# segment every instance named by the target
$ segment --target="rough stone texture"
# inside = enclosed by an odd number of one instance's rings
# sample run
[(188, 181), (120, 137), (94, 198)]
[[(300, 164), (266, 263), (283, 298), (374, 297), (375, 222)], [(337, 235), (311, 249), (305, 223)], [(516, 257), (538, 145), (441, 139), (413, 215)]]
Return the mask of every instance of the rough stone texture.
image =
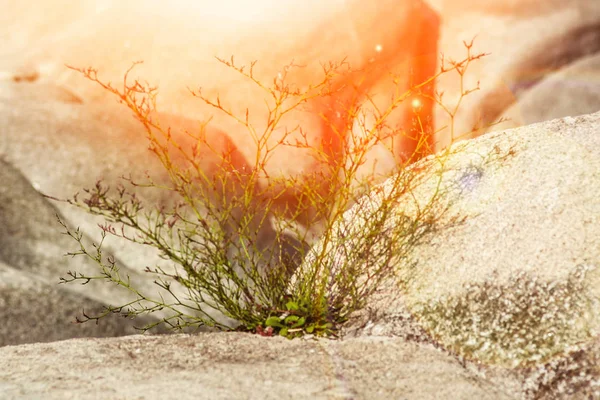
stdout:
[[(78, 244), (64, 233), (58, 221), (59, 211), (37, 192), (17, 170), (5, 162), (0, 162), (0, 174), (3, 184), (0, 188), (0, 254), (0, 260), (15, 268), (31, 274), (48, 282), (54, 283), (70, 269), (87, 273), (98, 272), (94, 262), (83, 257), (74, 258), (63, 256), (68, 252), (78, 250)], [(83, 293), (99, 301), (124, 299), (129, 297), (118, 294), (111, 285), (95, 285), (87, 287), (75, 284), (66, 286), (71, 290)], [(141, 270), (129, 269), (130, 277), (139, 284), (144, 285)], [(84, 239), (84, 243), (90, 244), (90, 240)]]
[[(144, 318), (136, 323), (123, 319), (111, 318), (99, 328), (89, 324), (73, 326), (72, 322), (85, 309), (91, 316), (102, 310), (102, 306), (131, 299), (130, 295), (112, 285), (96, 282), (83, 286), (78, 284), (58, 285), (60, 276), (65, 277), (68, 270), (96, 274), (97, 266), (87, 258), (63, 257), (66, 252), (77, 250), (77, 243), (62, 233), (62, 229), (57, 220), (58, 210), (42, 197), (14, 167), (0, 160), (0, 246), (0, 320), (10, 322), (0, 327), (0, 345), (56, 340), (84, 336), (111, 336), (135, 333), (134, 325), (140, 327), (155, 321), (155, 318)], [(139, 271), (129, 270), (130, 278), (143, 288), (149, 286), (147, 280)], [(90, 244), (90, 240), (85, 238), (85, 243)]]
[(555, 358), (544, 364), (535, 367), (527, 371), (528, 376), (523, 383), (525, 398), (544, 399), (595, 399), (600, 397), (600, 340), (596, 340), (570, 348), (564, 355)]
[[(451, 214), (467, 218), (464, 222), (446, 231), (434, 232), (431, 242), (415, 251), (420, 264), (419, 275), (432, 277), (431, 272), (447, 275), (448, 279), (424, 288), (420, 295), (427, 296), (444, 288), (460, 288), (466, 281), (473, 282), (497, 273), (496, 279), (501, 280), (521, 270), (548, 278), (560, 277), (580, 264), (597, 264), (600, 259), (600, 218), (600, 203), (595, 200), (600, 189), (600, 138), (599, 132), (600, 113), (586, 116), (561, 119), (488, 135), (466, 145), (456, 145), (458, 151), (449, 165), (453, 170), (448, 178), (450, 184), (455, 184), (463, 193), (457, 193)], [(465, 185), (464, 178), (472, 166), (478, 167), (477, 158), (489, 156), (494, 157), (495, 153), (505, 157), (481, 166), (474, 184)], [(481, 234), (481, 227), (485, 227), (485, 235)]]
[[(432, 232), (426, 234), (406, 258), (392, 261), (392, 269), (399, 280), (395, 284), (388, 281), (347, 328), (351, 334), (382, 334), (405, 337), (419, 335), (414, 324), (405, 324), (415, 318), (430, 336), (461, 354), (483, 357), (493, 353), (494, 362), (513, 365), (560, 353), (570, 346), (599, 335), (600, 317), (597, 311), (600, 298), (600, 203), (597, 199), (600, 188), (600, 113), (574, 118), (570, 117), (487, 135), (465, 143), (456, 144), (445, 160), (442, 202), (450, 206)], [(370, 221), (368, 204), (380, 204), (376, 202), (359, 205), (348, 211), (344, 225), (362, 233), (360, 221)], [(438, 181), (428, 174), (427, 179), (412, 192), (422, 208), (429, 201)], [(333, 265), (343, 265), (346, 245), (355, 250), (357, 244), (347, 236), (327, 253)], [(414, 215), (413, 196), (395, 202), (397, 212)], [(377, 259), (357, 260), (360, 272), (379, 266)], [(393, 177), (370, 196), (377, 200), (390, 191)], [(438, 164), (425, 161), (418, 168), (431, 163), (434, 174)], [(309, 266), (310, 256), (298, 273)], [(390, 217), (388, 225), (393, 227), (395, 219)], [(494, 340), (485, 339), (492, 331)], [(517, 325), (521, 332), (512, 332)]]
[(278, 399), (282, 397), (293, 399), (373, 399), (377, 398), (414, 399), (452, 398), (457, 399), (515, 399), (513, 390), (518, 378), (509, 373), (495, 374), (493, 379), (487, 379), (479, 372), (462, 367), (459, 361), (430, 345), (389, 338), (360, 338), (341, 341), (317, 340), (289, 340), (233, 333), (199, 334), (198, 335), (136, 336), (103, 340), (93, 339), (80, 339), (44, 344), (0, 347), (0, 394), (7, 399), (21, 399), (42, 396), (48, 399), (132, 398), (139, 399), (166, 398), (231, 399)]
[[(0, 346), (13, 345), (25, 343), (50, 342), (78, 337), (107, 337), (129, 335), (140, 333), (133, 327), (142, 327), (157, 320), (148, 316), (134, 321), (125, 319), (116, 315), (108, 316), (102, 323), (97, 325), (92, 323), (76, 324), (76, 317), (81, 317), (83, 309), (89, 315), (99, 314), (104, 310), (105, 302), (94, 300), (82, 294), (67, 289), (63, 286), (59, 286), (57, 280), (47, 281), (38, 275), (17, 269), (0, 262), (0, 322)], [(90, 286), (89, 291), (94, 290)]]

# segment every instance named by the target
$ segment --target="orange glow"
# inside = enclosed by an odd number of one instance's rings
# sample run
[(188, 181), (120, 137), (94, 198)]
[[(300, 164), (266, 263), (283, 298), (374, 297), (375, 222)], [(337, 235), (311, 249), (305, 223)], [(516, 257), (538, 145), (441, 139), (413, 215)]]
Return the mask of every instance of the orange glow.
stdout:
[[(343, 130), (349, 125), (344, 119), (344, 109), (364, 101), (369, 91), (377, 95), (372, 99), (382, 111), (389, 106), (389, 95), (397, 89), (389, 77), (391, 73), (406, 77), (416, 71), (415, 82), (420, 82), (433, 74), (437, 55), (437, 17), (428, 7), (414, 7), (420, 0), (380, 0), (373, 2), (358, 0), (258, 0), (254, 1), (230, 0), (181, 0), (170, 2), (159, 0), (93, 0), (73, 3), (66, 0), (46, 0), (25, 14), (19, 2), (11, 0), (12, 7), (3, 11), (0, 22), (18, 21), (13, 30), (23, 39), (9, 44), (13, 54), (32, 54), (27, 65), (34, 65), (45, 80), (59, 83), (86, 101), (106, 98), (106, 94), (95, 86), (82, 84), (81, 76), (65, 68), (65, 64), (80, 68), (94, 67), (104, 82), (122, 82), (124, 73), (134, 61), (144, 61), (132, 71), (131, 77), (158, 86), (157, 107), (159, 111), (202, 121), (212, 118), (211, 125), (231, 136), (246, 158), (255, 159), (256, 142), (238, 122), (191, 96), (188, 89), (202, 88), (202, 94), (211, 99), (219, 98), (225, 108), (237, 116), (249, 114), (249, 121), (257, 131), (264, 131), (270, 97), (254, 82), (216, 60), (235, 60), (235, 67), (245, 66), (244, 72), (248, 72), (251, 62), (257, 61), (253, 77), (269, 86), (274, 78), (303, 90), (323, 80), (323, 64), (344, 62), (358, 72), (349, 74), (333, 74), (331, 89), (337, 94), (335, 99), (308, 102), (295, 112), (287, 113), (278, 124), (282, 128), (270, 137), (271, 145), (281, 140), (284, 129), (299, 126), (309, 134), (309, 144), (318, 143), (321, 137), (330, 133), (321, 116), (327, 114)], [(266, 169), (288, 175), (311, 168), (315, 157), (304, 157), (310, 150), (290, 147), (272, 154)], [(392, 125), (404, 124), (402, 112), (390, 116)], [(29, 51), (27, 39), (36, 44), (36, 51)], [(288, 140), (302, 139), (298, 130)], [(292, 62), (297, 68), (283, 69)], [(409, 102), (401, 108), (411, 110)], [(403, 80), (401, 91), (408, 88)], [(419, 111), (428, 114), (427, 106)], [(299, 161), (290, 165), (291, 157)]]

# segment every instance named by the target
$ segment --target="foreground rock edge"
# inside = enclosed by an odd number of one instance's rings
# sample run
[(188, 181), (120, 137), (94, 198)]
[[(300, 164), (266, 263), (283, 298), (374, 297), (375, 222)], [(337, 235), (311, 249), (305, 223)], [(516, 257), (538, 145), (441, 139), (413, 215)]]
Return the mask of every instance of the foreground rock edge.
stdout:
[(402, 395), (411, 398), (466, 398), (497, 399), (512, 398), (520, 386), (518, 377), (509, 370), (488, 370), (493, 378), (485, 378), (481, 371), (461, 365), (460, 361), (433, 346), (394, 338), (371, 337), (342, 340), (287, 340), (279, 337), (269, 338), (241, 333), (203, 333), (195, 335), (182, 334), (157, 336), (141, 335), (104, 339), (72, 339), (65, 341), (0, 347), (0, 393), (4, 399), (31, 398), (42, 394), (48, 399), (89, 398), (171, 398), (177, 392), (177, 396), (218, 399), (233, 398), (280, 398), (283, 393), (290, 398), (396, 398)]

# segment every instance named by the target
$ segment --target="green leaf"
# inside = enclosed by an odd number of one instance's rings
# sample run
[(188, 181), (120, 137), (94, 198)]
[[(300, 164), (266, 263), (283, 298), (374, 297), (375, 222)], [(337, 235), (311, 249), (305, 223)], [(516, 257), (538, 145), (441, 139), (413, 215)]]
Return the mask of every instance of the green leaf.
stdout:
[(295, 311), (299, 309), (299, 307), (298, 303), (293, 301), (290, 301), (286, 303), (286, 309), (289, 311)]
[(287, 337), (288, 333), (288, 328), (284, 328), (286, 327), (282, 328), (279, 332), (280, 336), (282, 336)]
[(295, 315), (291, 315), (285, 318), (285, 322), (286, 324), (290, 324), (294, 323), (298, 321), (300, 317)]
[(302, 327), (305, 323), (306, 322), (304, 317), (299, 317), (301, 318), (298, 318), (295, 324), (293, 324), (291, 328), (297, 328)]
[(309, 325), (306, 329), (306, 332), (310, 334), (311, 333), (313, 332), (315, 327), (314, 324)]
[(280, 318), (276, 316), (271, 316), (265, 321), (265, 325), (268, 326), (274, 327), (283, 328), (284, 326), (281, 322)]

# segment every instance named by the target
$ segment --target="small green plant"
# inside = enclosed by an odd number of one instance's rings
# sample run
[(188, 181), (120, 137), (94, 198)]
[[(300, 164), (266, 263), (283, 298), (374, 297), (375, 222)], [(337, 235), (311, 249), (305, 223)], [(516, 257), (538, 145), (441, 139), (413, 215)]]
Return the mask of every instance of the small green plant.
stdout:
[(320, 320), (315, 320), (310, 311), (310, 307), (306, 304), (300, 304), (293, 301), (288, 301), (285, 306), (286, 310), (282, 311), (280, 315), (274, 315), (269, 317), (261, 324), (256, 327), (256, 332), (265, 336), (270, 336), (277, 334), (290, 339), (308, 334), (318, 336), (331, 336), (336, 334), (332, 323), (327, 321), (327, 316), (324, 315)]
[[(405, 108), (414, 115), (415, 127), (388, 126), (385, 120), (408, 100), (417, 97), (442, 104), (442, 95), (433, 91), (434, 82), (440, 74), (456, 71), (462, 80), (469, 64), (483, 56), (470, 54), (472, 44), (466, 44), (467, 56), (463, 61), (444, 64), (438, 74), (405, 90), (395, 86), (388, 109), (380, 110), (373, 106), (367, 117), (357, 98), (374, 106), (368, 93), (352, 93), (350, 102), (337, 102), (341, 91), (359, 89), (335, 83), (354, 72), (345, 62), (325, 64), (321, 81), (300, 89), (287, 80), (297, 66), (290, 63), (269, 87), (255, 77), (256, 62), (246, 68), (235, 64), (234, 59), (219, 61), (257, 85), (265, 93), (268, 112), (260, 125), (253, 121), (248, 112), (238, 115), (223, 105), (220, 98), (210, 99), (195, 90), (191, 94), (236, 122), (256, 142), (257, 154), (253, 162), (246, 162), (231, 142), (207, 122), (179, 131), (168, 123), (156, 109), (157, 89), (144, 82), (129, 79), (134, 65), (125, 75), (122, 89), (101, 81), (93, 68), (78, 69), (83, 75), (114, 95), (129, 108), (145, 128), (150, 150), (158, 157), (168, 174), (170, 181), (139, 183), (130, 178), (114, 189), (101, 182), (87, 190), (84, 200), (74, 197), (70, 202), (106, 219), (102, 229), (102, 239), (91, 251), (82, 244), (82, 233), (63, 224), (67, 234), (79, 243), (79, 249), (69, 254), (86, 256), (98, 263), (100, 275), (88, 276), (72, 271), (61, 281), (86, 283), (99, 279), (115, 283), (134, 295), (134, 300), (118, 306), (110, 306), (99, 316), (84, 315), (81, 321), (97, 320), (111, 312), (132, 316), (166, 310), (170, 315), (159, 321), (175, 329), (204, 326), (227, 330), (237, 329), (292, 338), (306, 334), (332, 336), (350, 313), (360, 308), (382, 279), (395, 271), (390, 259), (402, 260), (439, 217), (441, 190), (395, 226), (385, 223), (402, 212), (396, 207), (424, 178), (423, 170), (410, 164), (416, 160), (412, 157), (398, 161), (395, 178), (377, 202), (360, 196), (372, 190), (377, 180), (359, 178), (369, 151), (410, 130), (418, 130), (415, 154), (431, 154), (431, 122), (416, 109)], [(102, 245), (107, 234), (157, 248), (175, 266), (169, 270), (159, 266), (145, 268), (160, 290), (158, 295), (143, 293), (132, 286), (113, 258), (104, 256)], [(267, 162), (277, 148), (284, 146), (312, 151), (316, 167), (300, 176), (274, 177), (267, 175)], [(302, 126), (279, 126), (296, 112), (304, 116), (315, 104), (328, 104), (346, 117), (333, 121), (325, 112), (318, 116), (328, 138), (318, 145), (312, 142)], [(170, 209), (142, 203), (134, 191), (154, 186), (171, 191), (176, 200)], [(359, 208), (368, 206), (372, 212), (356, 229), (343, 228), (339, 223), (353, 205)], [(342, 265), (331, 261), (331, 252), (340, 241), (357, 243)], [(356, 269), (359, 260), (373, 260), (365, 271)], [(350, 136), (358, 120), (363, 134)], [(315, 237), (319, 237), (321, 246), (309, 251)], [(442, 166), (446, 157), (442, 152), (435, 160)], [(445, 108), (453, 118), (458, 108)], [(465, 89), (460, 98), (472, 90)]]

